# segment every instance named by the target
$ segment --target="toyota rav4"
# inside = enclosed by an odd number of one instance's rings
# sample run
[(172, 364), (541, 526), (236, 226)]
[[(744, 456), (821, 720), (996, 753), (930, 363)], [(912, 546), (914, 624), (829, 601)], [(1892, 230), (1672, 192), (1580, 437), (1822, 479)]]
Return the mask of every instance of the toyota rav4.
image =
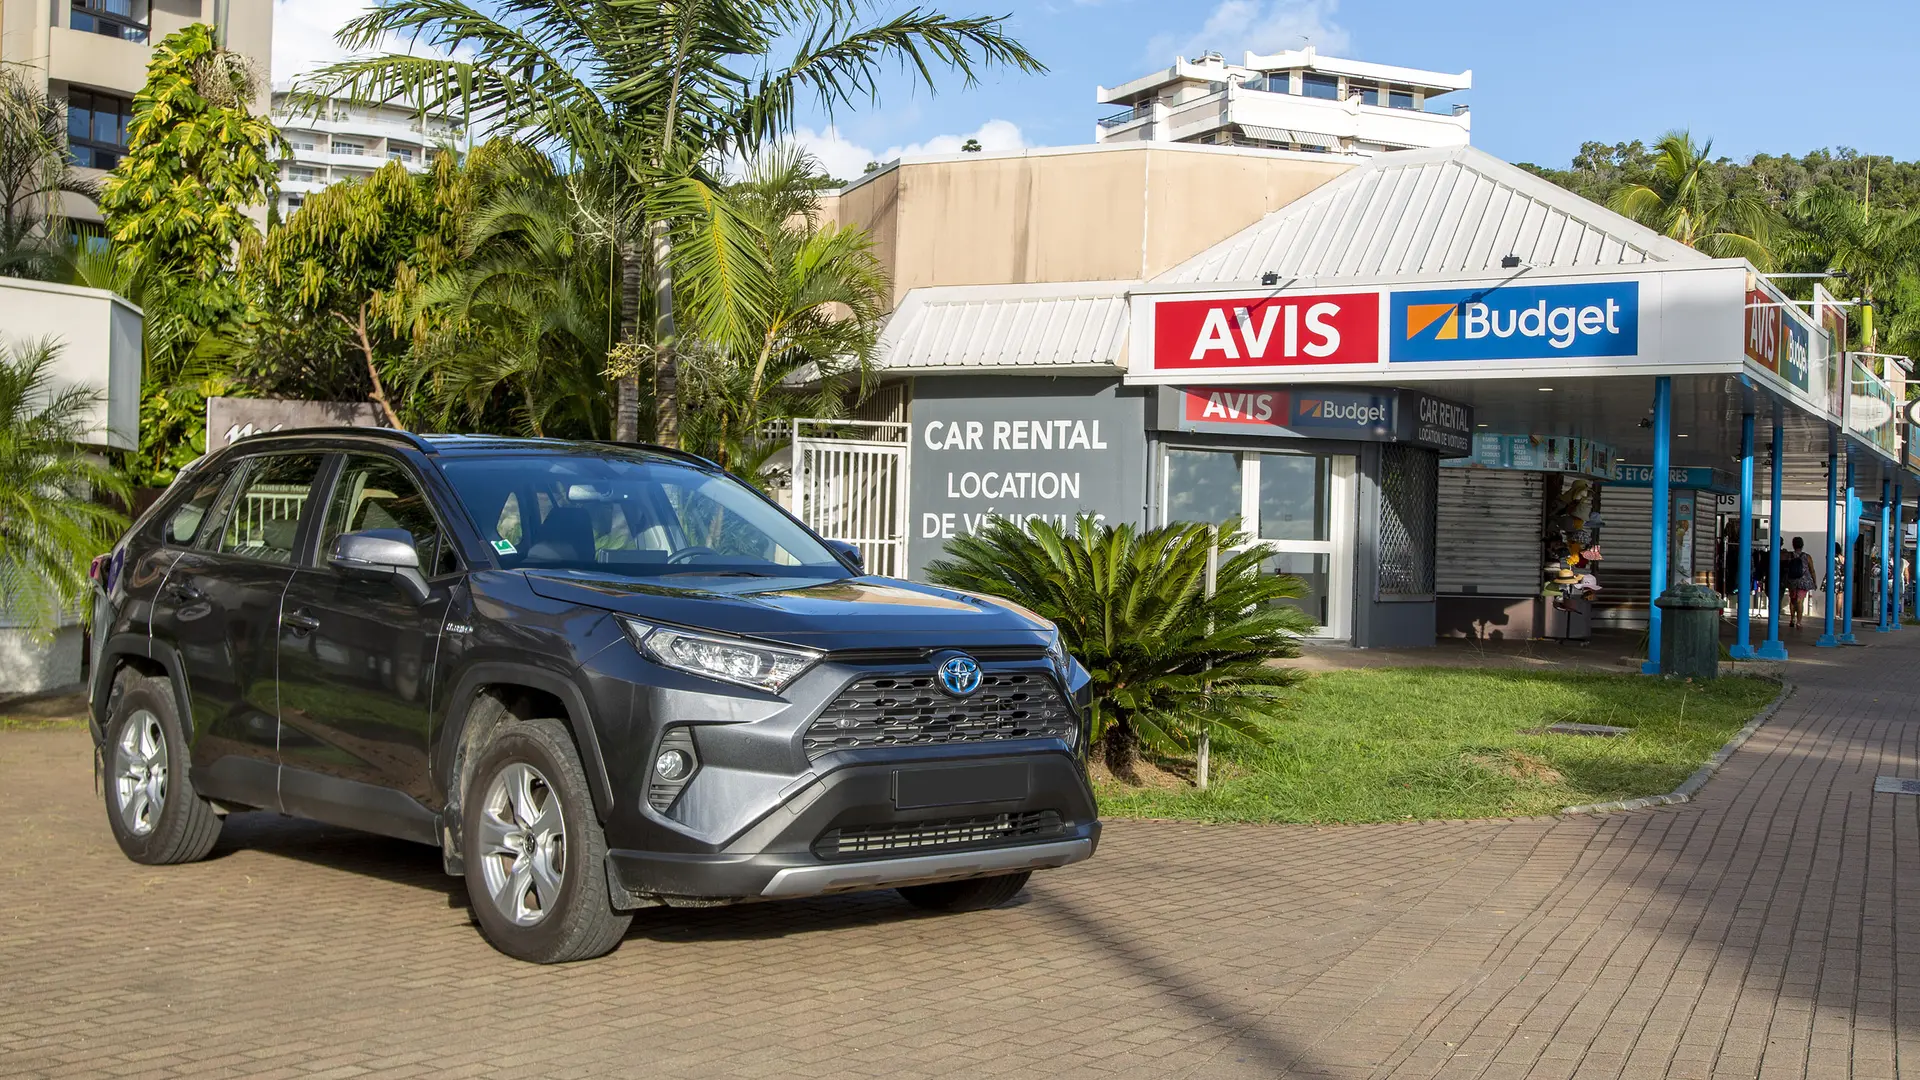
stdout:
[(1085, 770), (1087, 673), (1065, 653), (1052, 624), (1006, 601), (866, 574), (857, 548), (822, 539), (759, 492), (692, 454), (648, 447), (339, 429), (256, 435), (194, 463), (96, 567), (92, 720), (111, 830), (124, 853), (141, 864), (181, 863), (206, 856), (230, 812), (264, 809), (439, 846), (448, 874), (463, 875), (480, 930), (503, 953), (541, 963), (596, 957), (617, 945), (635, 910), (893, 888), (920, 908), (977, 910), (1010, 900), (1034, 872), (1091, 857), (1101, 830)]

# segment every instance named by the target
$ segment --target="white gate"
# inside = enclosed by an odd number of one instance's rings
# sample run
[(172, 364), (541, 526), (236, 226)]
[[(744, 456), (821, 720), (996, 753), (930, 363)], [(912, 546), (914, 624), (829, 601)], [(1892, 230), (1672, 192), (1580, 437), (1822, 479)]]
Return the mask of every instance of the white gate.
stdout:
[(906, 562), (909, 423), (843, 420), (794, 420), (793, 425), (792, 509), (796, 516), (826, 538), (851, 543), (860, 550), (868, 574), (904, 577)]

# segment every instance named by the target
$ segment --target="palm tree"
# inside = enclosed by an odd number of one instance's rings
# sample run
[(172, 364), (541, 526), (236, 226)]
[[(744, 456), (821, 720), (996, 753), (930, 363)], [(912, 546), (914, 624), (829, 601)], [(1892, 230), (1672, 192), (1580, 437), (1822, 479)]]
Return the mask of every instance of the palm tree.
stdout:
[(521, 161), (516, 178), (500, 184), (467, 222), (456, 268), (423, 284), (406, 319), (424, 330), (416, 339), (412, 398), (437, 426), (493, 428), (504, 411), (506, 424), (526, 434), (605, 437), (611, 423), (603, 394), (597, 392), (608, 345), (606, 316), (612, 297), (605, 272), (606, 245), (587, 222), (580, 192), (542, 156)]
[(86, 593), (88, 560), (108, 547), (127, 523), (124, 516), (98, 499), (105, 495), (125, 502), (130, 492), (124, 475), (78, 444), (102, 398), (96, 390), (56, 384), (53, 368), (60, 348), (51, 341), (0, 344), (0, 587), (9, 614), (50, 632)]
[[(1205, 735), (1260, 740), (1281, 696), (1302, 677), (1298, 671), (1271, 665), (1268, 660), (1297, 654), (1297, 638), (1313, 629), (1310, 615), (1281, 602), (1306, 595), (1300, 578), (1260, 572), (1272, 552), (1262, 545), (1247, 545), (1236, 524), (1217, 531), (1205, 524), (1175, 523), (1138, 533), (1130, 525), (1108, 526), (1085, 514), (1069, 533), (1042, 519), (1022, 523), (999, 518), (977, 533), (949, 541), (945, 558), (929, 565), (928, 577), (938, 584), (1009, 599), (1059, 624), (1064, 647), (1091, 672), (1093, 733), (1116, 775), (1128, 775), (1140, 744), (1161, 753), (1180, 752)], [(1209, 597), (1205, 583), (1209, 549), (1217, 542), (1225, 555), (1217, 570), (1215, 592)]]
[[(387, 35), (424, 43), (452, 58), (389, 55), (344, 61), (321, 70), (309, 84), (319, 94), (377, 101), (404, 100), (465, 113), (468, 126), (526, 133), (545, 149), (565, 152), (615, 197), (621, 212), (622, 342), (648, 345), (657, 376), (656, 438), (677, 440), (675, 339), (679, 322), (706, 342), (743, 345), (772, 287), (756, 271), (752, 230), (731, 211), (711, 164), (728, 154), (750, 156), (791, 130), (798, 101), (806, 95), (830, 110), (877, 98), (879, 74), (894, 62), (931, 90), (936, 66), (951, 69), (970, 85), (983, 67), (1001, 65), (1038, 73), (1043, 65), (1002, 30), (1003, 18), (950, 16), (917, 8), (869, 22), (862, 0), (631, 0), (585, 4), (564, 0), (504, 0), (484, 7), (470, 0), (389, 0), (343, 27), (339, 43), (352, 50), (372, 49)], [(638, 376), (619, 379), (615, 438), (632, 439), (639, 433)], [(794, 50), (784, 66), (766, 60), (778, 47)], [(651, 334), (642, 333), (643, 305), (651, 302)]]
[(1770, 247), (1775, 214), (1760, 193), (1743, 189), (1727, 190), (1711, 157), (1712, 141), (1696, 145), (1688, 131), (1671, 131), (1655, 143), (1649, 174), (1617, 189), (1609, 201), (1609, 208), (1714, 258), (1744, 258), (1763, 270), (1772, 268), (1774, 257)]
[[(1920, 210), (1898, 210), (1872, 206), (1870, 188), (1863, 198), (1836, 186), (1825, 184), (1800, 191), (1788, 205), (1788, 218), (1793, 227), (1787, 249), (1814, 270), (1831, 269), (1846, 277), (1864, 300), (1895, 298), (1900, 291), (1897, 287), (1902, 274), (1912, 274), (1920, 265)], [(1865, 351), (1877, 351), (1878, 328), (1863, 324)]]
[(857, 227), (818, 224), (818, 192), (832, 183), (819, 169), (816, 160), (790, 146), (764, 154), (730, 193), (758, 237), (770, 295), (740, 349), (699, 342), (685, 353), (686, 444), (764, 485), (759, 468), (788, 441), (768, 432), (773, 424), (799, 416), (836, 417), (867, 386), (876, 354), (878, 331), (890, 284), (867, 233)]
[(61, 275), (65, 229), (61, 207), (61, 196), (67, 192), (97, 199), (97, 186), (79, 176), (67, 156), (64, 113), (38, 87), (10, 66), (0, 66), (0, 275), (50, 280)]

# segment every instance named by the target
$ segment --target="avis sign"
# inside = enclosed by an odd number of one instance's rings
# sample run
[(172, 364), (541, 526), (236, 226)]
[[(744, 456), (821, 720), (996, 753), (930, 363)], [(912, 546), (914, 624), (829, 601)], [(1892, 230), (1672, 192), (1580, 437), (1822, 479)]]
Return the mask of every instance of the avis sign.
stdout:
[(1263, 368), (1378, 363), (1379, 293), (1370, 292), (1331, 294), (1275, 295), (1160, 302), (1154, 312), (1154, 367), (1165, 370)]

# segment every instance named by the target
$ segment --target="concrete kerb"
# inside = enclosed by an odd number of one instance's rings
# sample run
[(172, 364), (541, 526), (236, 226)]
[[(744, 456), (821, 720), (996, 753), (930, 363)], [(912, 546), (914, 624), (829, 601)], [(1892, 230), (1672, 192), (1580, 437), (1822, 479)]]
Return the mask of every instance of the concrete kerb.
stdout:
[(1745, 725), (1674, 791), (1660, 795), (1565, 807), (1559, 812), (1563, 815), (1601, 814), (1688, 803), (1737, 749), (1747, 741), (1758, 728), (1775, 714), (1794, 689), (1794, 685), (1782, 675), (1780, 691), (1770, 703)]

